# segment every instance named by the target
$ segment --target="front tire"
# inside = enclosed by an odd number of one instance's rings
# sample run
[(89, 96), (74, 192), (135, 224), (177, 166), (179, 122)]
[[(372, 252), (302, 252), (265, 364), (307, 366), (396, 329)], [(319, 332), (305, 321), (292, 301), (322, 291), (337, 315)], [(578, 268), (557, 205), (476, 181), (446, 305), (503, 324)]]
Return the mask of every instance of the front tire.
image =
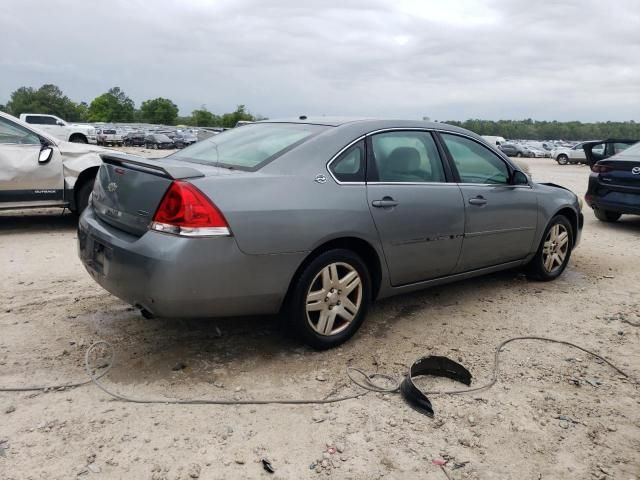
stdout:
[(76, 208), (75, 212), (79, 217), (88, 205), (88, 201), (94, 185), (95, 177), (91, 177), (82, 183), (76, 192)]
[(354, 335), (364, 320), (371, 300), (371, 278), (367, 267), (361, 258), (355, 252), (345, 249), (335, 249), (324, 252), (311, 261), (294, 280), (290, 297), (287, 307), (289, 323), (299, 339), (315, 349), (323, 350), (335, 347), (345, 342)]
[(539, 247), (537, 253), (531, 261), (528, 266), (529, 275), (533, 278), (542, 281), (547, 281), (554, 280), (562, 274), (568, 263), (572, 252), (574, 237), (573, 229), (568, 219), (562, 215), (558, 215), (553, 217), (546, 229)]
[(523, 156), (522, 152), (517, 152), (516, 155), (516, 157), (520, 158), (524, 157)]
[(594, 214), (598, 220), (605, 222), (615, 222), (621, 217), (621, 213), (613, 211), (598, 209), (594, 209)]
[(559, 155), (556, 160), (558, 164), (563, 165), (567, 165), (568, 161), (568, 156), (563, 154), (561, 155)]

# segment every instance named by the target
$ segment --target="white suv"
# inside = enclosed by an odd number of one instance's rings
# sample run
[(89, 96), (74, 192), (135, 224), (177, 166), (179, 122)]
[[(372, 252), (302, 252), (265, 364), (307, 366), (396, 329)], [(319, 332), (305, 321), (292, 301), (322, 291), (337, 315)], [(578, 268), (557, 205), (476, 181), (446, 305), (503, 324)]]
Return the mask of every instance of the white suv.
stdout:
[(45, 114), (24, 113), (20, 115), (20, 120), (31, 125), (35, 125), (40, 129), (62, 140), (77, 143), (96, 143), (96, 133), (94, 128), (89, 125), (82, 125), (70, 124), (54, 115)]

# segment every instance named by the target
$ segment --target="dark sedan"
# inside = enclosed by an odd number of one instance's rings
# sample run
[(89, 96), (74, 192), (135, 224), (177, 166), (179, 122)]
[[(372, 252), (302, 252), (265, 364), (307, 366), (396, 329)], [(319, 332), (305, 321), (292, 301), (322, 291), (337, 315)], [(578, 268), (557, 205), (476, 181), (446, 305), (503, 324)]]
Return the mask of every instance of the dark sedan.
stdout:
[(123, 146), (145, 146), (145, 134), (142, 132), (128, 132), (123, 138)]
[(528, 149), (527, 149), (521, 145), (508, 143), (504, 143), (499, 146), (499, 149), (509, 157), (527, 157), (532, 156)]
[[(618, 220), (622, 214), (631, 214), (640, 215), (640, 142), (630, 147), (623, 141), (610, 141), (608, 142), (595, 142), (584, 149), (592, 169), (589, 179), (588, 191), (585, 196), (586, 203), (594, 210), (594, 214), (600, 221), (613, 222)], [(598, 160), (598, 156), (604, 156), (609, 151), (617, 151), (620, 152), (608, 158)]]
[(175, 144), (171, 138), (164, 134), (152, 134), (145, 137), (145, 147), (155, 149), (171, 149), (175, 148)]

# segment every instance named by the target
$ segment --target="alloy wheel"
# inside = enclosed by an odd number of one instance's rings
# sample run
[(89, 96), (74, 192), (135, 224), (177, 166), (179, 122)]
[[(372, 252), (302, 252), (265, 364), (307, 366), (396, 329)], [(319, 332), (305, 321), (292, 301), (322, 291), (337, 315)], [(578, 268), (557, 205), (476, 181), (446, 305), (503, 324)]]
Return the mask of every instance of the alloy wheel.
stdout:
[(543, 264), (544, 268), (548, 273), (552, 273), (559, 269), (563, 266), (566, 257), (569, 250), (569, 233), (567, 229), (564, 225), (557, 223), (549, 231), (545, 239), (543, 249)]
[(363, 296), (363, 284), (357, 269), (345, 262), (335, 262), (324, 267), (314, 278), (307, 293), (305, 306), (306, 310), (307, 322), (317, 334), (325, 336), (335, 335), (345, 330), (356, 317), (361, 308)]

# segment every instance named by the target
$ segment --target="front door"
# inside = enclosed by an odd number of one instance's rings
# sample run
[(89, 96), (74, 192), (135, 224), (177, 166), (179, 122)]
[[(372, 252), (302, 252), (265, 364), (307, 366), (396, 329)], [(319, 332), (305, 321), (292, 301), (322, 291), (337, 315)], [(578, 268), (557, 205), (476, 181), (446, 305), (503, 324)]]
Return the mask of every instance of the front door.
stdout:
[(470, 138), (442, 132), (441, 136), (456, 169), (465, 207), (465, 230), (461, 256), (456, 272), (462, 272), (491, 266), (522, 259), (536, 248), (533, 244), (536, 231), (538, 210), (536, 192), (528, 185), (510, 185), (511, 170), (505, 161), (483, 145)]
[(33, 206), (60, 204), (63, 199), (63, 178), (61, 157), (57, 147), (53, 146), (53, 153), (48, 161), (44, 163), (39, 163), (39, 155), (42, 147), (40, 139), (35, 133), (20, 125), (0, 115), (0, 208), (13, 208)]
[(448, 275), (455, 267), (461, 250), (464, 227), (464, 205), (459, 187), (448, 179), (432, 134), (425, 131), (388, 131), (369, 136), (367, 178), (367, 196), (370, 210), (380, 237), (393, 287)]

